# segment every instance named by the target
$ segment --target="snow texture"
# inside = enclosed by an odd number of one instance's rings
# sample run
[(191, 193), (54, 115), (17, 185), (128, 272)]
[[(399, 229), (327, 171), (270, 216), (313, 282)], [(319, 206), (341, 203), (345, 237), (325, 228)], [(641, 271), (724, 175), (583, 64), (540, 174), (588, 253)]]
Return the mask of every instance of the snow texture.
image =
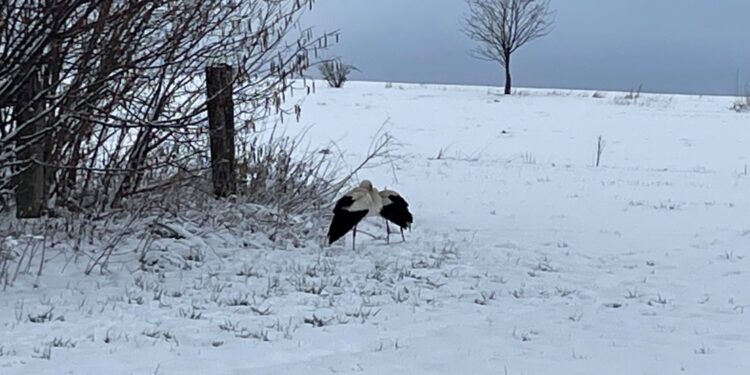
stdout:
[[(644, 94), (629, 100), (625, 93), (572, 91), (522, 90), (508, 98), (494, 88), (349, 82), (345, 89), (322, 89), (305, 100), (302, 124), (289, 124), (287, 133), (304, 132), (312, 147), (338, 147), (349, 166), (361, 161), (379, 130), (400, 140), (400, 159), (361, 172), (356, 178), (372, 180), (376, 187), (396, 190), (408, 200), (416, 220), (404, 244), (397, 233), (387, 246), (383, 221), (367, 217), (354, 254), (349, 235), (330, 247), (321, 246), (327, 227), (314, 228), (321, 241), (311, 241), (298, 248), (277, 246), (259, 233), (204, 229), (187, 221), (166, 223), (170, 229), (152, 244), (159, 260), (172, 262), (158, 272), (137, 270), (137, 261), (116, 260), (105, 275), (82, 276), (87, 260), (70, 261), (50, 248), (45, 274), (34, 289), (33, 269), (0, 294), (0, 374), (529, 374), (750, 374), (750, 175), (750, 115), (729, 111), (733, 98)], [(118, 243), (117, 254), (131, 254), (143, 236), (139, 228)], [(599, 168), (594, 166), (597, 137), (606, 141)]]

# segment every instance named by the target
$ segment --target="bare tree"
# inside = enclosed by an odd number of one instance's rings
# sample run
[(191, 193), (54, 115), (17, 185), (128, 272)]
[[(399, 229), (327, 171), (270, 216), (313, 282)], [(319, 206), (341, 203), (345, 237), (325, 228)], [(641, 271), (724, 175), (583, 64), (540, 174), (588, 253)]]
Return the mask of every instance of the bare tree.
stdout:
[(342, 88), (344, 84), (348, 79), (349, 74), (353, 71), (360, 71), (352, 65), (346, 64), (338, 60), (328, 60), (322, 62), (319, 66), (319, 70), (324, 79), (325, 79), (331, 88)]
[(466, 35), (480, 44), (473, 52), (474, 56), (480, 59), (502, 63), (505, 73), (505, 95), (511, 94), (511, 79), (510, 68), (511, 56), (518, 48), (535, 39), (545, 36), (550, 32), (553, 21), (553, 13), (549, 9), (549, 0), (466, 0), (469, 7), (469, 13), (465, 20), (465, 24), (463, 30)]

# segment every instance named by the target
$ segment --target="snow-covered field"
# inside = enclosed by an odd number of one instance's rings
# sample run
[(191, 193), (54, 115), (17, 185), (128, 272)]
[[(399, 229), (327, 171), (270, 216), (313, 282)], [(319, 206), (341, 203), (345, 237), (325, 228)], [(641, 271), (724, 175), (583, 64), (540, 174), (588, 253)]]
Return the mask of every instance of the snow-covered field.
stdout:
[[(185, 239), (159, 238), (152, 246), (175, 259), (166, 273), (135, 271), (136, 264), (123, 264), (105, 275), (81, 276), (86, 259), (68, 264), (50, 248), (51, 260), (36, 289), (33, 275), (22, 275), (13, 288), (0, 292), (0, 374), (475, 374), (750, 374), (750, 115), (730, 112), (731, 98), (645, 94), (636, 100), (625, 99), (623, 93), (607, 93), (603, 99), (582, 91), (523, 90), (509, 98), (485, 87), (432, 86), (353, 82), (343, 90), (321, 89), (304, 101), (302, 123), (289, 125), (287, 133), (303, 132), (312, 147), (337, 147), (350, 167), (361, 161), (376, 136), (388, 132), (400, 142), (392, 162), (365, 170), (357, 176), (402, 193), (409, 201), (416, 221), (404, 244), (397, 237), (387, 246), (382, 222), (370, 220), (353, 253), (350, 235), (329, 249), (312, 241), (297, 249), (280, 249), (258, 233), (202, 229), (196, 225), (176, 223)], [(137, 232), (116, 245), (124, 255), (141, 246)], [(606, 142), (599, 167), (594, 166), (598, 136)], [(258, 208), (248, 207), (240, 214), (252, 216)], [(313, 228), (322, 236), (327, 228)]]

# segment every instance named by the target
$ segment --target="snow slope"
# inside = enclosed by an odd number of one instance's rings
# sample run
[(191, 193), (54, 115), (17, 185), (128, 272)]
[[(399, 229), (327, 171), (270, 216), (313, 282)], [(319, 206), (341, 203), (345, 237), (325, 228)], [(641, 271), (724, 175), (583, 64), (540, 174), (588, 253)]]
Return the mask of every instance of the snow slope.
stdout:
[[(384, 224), (371, 218), (358, 240), (358, 253), (351, 252), (351, 236), (329, 249), (311, 241), (302, 249), (278, 249), (257, 234), (227, 229), (209, 231), (188, 223), (179, 223), (187, 239), (159, 239), (154, 246), (175, 257), (181, 268), (158, 274), (121, 267), (106, 275), (83, 277), (79, 262), (58, 272), (50, 265), (38, 288), (31, 288), (31, 275), (0, 294), (0, 374), (320, 374), (339, 373), (396, 374), (750, 374), (750, 185), (750, 115), (728, 111), (732, 98), (654, 95), (628, 100), (623, 93), (607, 93), (603, 99), (583, 91), (524, 90), (509, 98), (490, 88), (350, 82), (343, 90), (321, 89), (304, 101), (302, 123), (289, 125), (286, 133), (305, 132), (310, 145), (343, 149), (345, 164), (357, 165), (377, 135), (386, 132), (400, 141), (397, 161), (363, 171), (358, 177), (401, 192), (411, 204), (416, 221), (405, 242), (384, 243)], [(599, 167), (593, 166), (598, 136), (606, 142)], [(138, 246), (137, 233), (120, 245), (124, 254)], [(50, 320), (43, 317), (53, 307)]]

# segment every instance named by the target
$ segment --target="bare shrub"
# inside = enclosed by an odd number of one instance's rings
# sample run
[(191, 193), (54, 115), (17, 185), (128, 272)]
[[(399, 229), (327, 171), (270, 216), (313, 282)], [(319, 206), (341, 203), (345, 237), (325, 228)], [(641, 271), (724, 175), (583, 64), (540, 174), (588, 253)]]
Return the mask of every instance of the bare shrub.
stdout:
[[(112, 208), (119, 208), (135, 194), (159, 190), (178, 180), (194, 178), (205, 170), (208, 138), (203, 126), (206, 118), (205, 67), (222, 62), (233, 67), (232, 85), (236, 117), (247, 125), (238, 128), (238, 135), (272, 115), (282, 119), (291, 116), (298, 117), (301, 109), (297, 103), (287, 103), (294, 89), (293, 85), (313, 64), (312, 53), (328, 46), (334, 35), (326, 34), (317, 37), (308, 29), (299, 29), (298, 19), (314, 0), (248, 1), (213, 0), (182, 3), (150, 1), (73, 1), (49, 3), (32, 0), (3, 1), (0, 14), (0, 36), (0, 195), (11, 196), (17, 185), (15, 176), (31, 167), (43, 167), (44, 202), (50, 202), (55, 207), (45, 207), (55, 216), (62, 210), (98, 214)], [(31, 101), (23, 101), (19, 95), (30, 83), (39, 84), (33, 88)], [(26, 146), (42, 148), (32, 159), (19, 154)], [(32, 137), (20, 138), (26, 130), (39, 127)], [(22, 117), (31, 109), (38, 115)], [(305, 82), (304, 90), (311, 93), (312, 87)]]
[(712, 353), (712, 349), (704, 344), (700, 344), (702, 345), (696, 349), (694, 349), (694, 353), (696, 354), (703, 355), (711, 354)]
[(528, 152), (524, 152), (520, 157), (523, 163), (531, 165), (536, 164), (536, 160), (534, 155), (532, 153)]
[(346, 64), (338, 60), (328, 60), (322, 62), (319, 66), (319, 70), (323, 77), (331, 88), (342, 88), (348, 79), (349, 74), (353, 71), (360, 71), (352, 65)]
[(632, 100), (635, 101), (640, 98), (642, 89), (642, 84), (641, 84), (636, 88), (638, 89), (631, 89), (630, 91), (624, 98), (628, 100)]
[(332, 324), (333, 321), (334, 323), (335, 317), (327, 318), (321, 318), (313, 314), (312, 317), (306, 317), (302, 319), (305, 324), (309, 324), (313, 327), (317, 328), (326, 326)]
[(235, 333), (235, 337), (246, 339), (254, 339), (265, 342), (270, 342), (269, 333), (267, 329), (261, 328), (255, 331), (242, 327), (239, 331)]
[[(335, 159), (329, 152), (301, 149), (299, 140), (281, 136), (264, 137), (256, 134), (256, 125), (274, 118), (283, 123), (287, 118), (298, 119), (302, 110), (291, 94), (314, 92), (314, 82), (303, 80), (317, 52), (334, 40), (334, 34), (314, 35), (310, 29), (300, 29), (298, 19), (314, 0), (249, 1), (213, 0), (183, 3), (147, 1), (135, 2), (98, 0), (94, 1), (41, 2), (33, 0), (9, 0), (0, 7), (0, 211), (13, 209), (11, 198), (17, 187), (15, 176), (30, 165), (43, 166), (45, 205), (53, 235), (47, 240), (49, 244), (66, 243), (47, 250), (43, 241), (39, 252), (24, 250), (25, 242), (12, 248), (0, 246), (0, 282), (4, 287), (38, 261), (40, 275), (47, 251), (68, 251), (62, 257), (89, 259), (85, 272), (105, 271), (111, 259), (129, 259), (121, 241), (137, 233), (147, 233), (136, 249), (144, 265), (159, 263), (149, 249), (155, 238), (150, 227), (156, 217), (236, 231), (268, 231), (272, 239), (287, 238), (298, 245), (316, 234), (293, 215), (319, 213), (360, 168), (345, 176), (335, 175)], [(237, 169), (246, 177), (240, 193), (224, 202), (211, 198), (206, 121), (205, 67), (223, 63), (233, 66), (232, 84), (238, 140), (242, 161)], [(27, 141), (43, 148), (43, 158), (19, 159), (19, 135), (32, 121), (19, 121), (17, 114), (33, 105), (38, 107), (43, 129)], [(30, 76), (43, 82), (32, 103), (19, 103), (18, 91), (30, 82)], [(364, 162), (371, 162), (387, 151), (390, 140), (386, 139)]]
[(40, 347), (34, 347), (32, 357), (35, 358), (39, 359), (50, 360), (51, 358), (52, 347), (50, 344), (46, 343)]
[(335, 172), (338, 168), (337, 160), (331, 154), (314, 150), (300, 150), (300, 140), (272, 134), (268, 139), (255, 138), (245, 144), (240, 154), (239, 166), (241, 185), (240, 192), (249, 202), (277, 208), (290, 213), (300, 213), (328, 203), (338, 191), (334, 186), (338, 181)]
[(475, 298), (474, 303), (480, 305), (487, 305), (490, 301), (495, 299), (496, 295), (495, 291), (488, 292), (482, 291), (479, 298)]
[[(71, 260), (79, 258), (88, 259), (84, 272), (108, 271), (110, 262), (140, 262), (142, 270), (161, 272), (166, 267), (180, 267), (172, 262), (179, 258), (168, 252), (151, 251), (152, 245), (160, 238), (180, 237), (187, 240), (194, 235), (181, 226), (205, 227), (238, 234), (261, 232), (279, 247), (300, 247), (319, 235), (318, 228), (324, 228), (322, 221), (328, 220), (329, 207), (338, 193), (361, 169), (395, 162), (397, 142), (391, 135), (380, 130), (375, 136), (366, 157), (348, 173), (340, 175), (339, 159), (330, 147), (322, 149), (307, 149), (300, 146), (302, 139), (276, 135), (276, 127), (268, 135), (256, 134), (241, 146), (239, 169), (244, 179), (238, 195), (224, 200), (216, 200), (212, 195), (207, 160), (190, 160), (191, 170), (179, 169), (171, 173), (169, 168), (144, 171), (144, 188), (131, 193), (118, 209), (70, 211), (61, 209), (59, 217), (46, 219), (51, 229), (48, 243), (55, 244), (54, 251)], [(0, 247), (0, 270), (6, 270), (0, 279), (12, 283), (22, 263), (27, 266), (40, 257), (41, 241), (27, 242), (30, 250), (24, 250), (23, 246), (13, 246), (14, 250)], [(143, 233), (136, 247), (122, 246), (123, 241)], [(269, 279), (268, 297), (278, 288), (278, 282)], [(144, 301), (140, 295), (128, 299), (140, 304)], [(199, 257), (212, 256), (209, 248)], [(45, 232), (42, 227), (31, 232)], [(183, 262), (182, 266), (190, 266), (189, 262)], [(11, 232), (24, 232), (11, 228)], [(95, 196), (91, 202), (99, 202)], [(190, 253), (185, 256), (196, 258)]]
[(738, 113), (749, 112), (750, 112), (750, 92), (749, 92), (743, 97), (741, 97), (737, 98), (730, 108), (732, 110)]
[(736, 77), (734, 90), (737, 97), (733, 104), (730, 106), (730, 110), (740, 113), (746, 112), (750, 111), (750, 82), (746, 82), (744, 86), (744, 91), (741, 87), (742, 85), (740, 77), (740, 73), (741, 72), (737, 71), (737, 77)]
[(633, 105), (638, 104), (638, 100), (641, 98), (642, 84), (641, 84), (636, 88), (631, 88), (629, 92), (624, 95), (615, 97), (612, 101), (616, 104), (623, 105)]
[[(238, 195), (228, 200), (216, 200), (211, 193), (211, 182), (205, 173), (173, 183), (165, 188), (133, 195), (125, 204), (119, 214), (109, 214), (106, 221), (97, 225), (106, 228), (115, 227), (108, 231), (93, 230), (87, 222), (77, 219), (76, 224), (84, 227), (83, 233), (96, 233), (95, 245), (85, 247), (84, 252), (90, 259), (87, 272), (96, 268), (105, 271), (111, 259), (122, 259), (129, 250), (121, 248), (122, 239), (135, 233), (147, 232), (138, 245), (142, 269), (158, 271), (161, 266), (174, 267), (174, 254), (150, 250), (155, 238), (179, 236), (189, 239), (192, 234), (181, 228), (181, 224), (231, 232), (240, 237), (245, 233), (263, 232), (271, 243), (282, 248), (298, 248), (319, 236), (318, 230), (325, 227), (324, 222), (330, 219), (330, 206), (340, 192), (358, 172), (366, 168), (394, 162), (397, 141), (387, 133), (378, 133), (363, 161), (344, 176), (340, 174), (339, 160), (329, 149), (313, 150), (300, 148), (300, 139), (270, 134), (266, 137), (256, 137), (244, 145), (238, 168), (242, 179)], [(279, 282), (269, 280), (269, 297), (277, 287)], [(195, 257), (191, 252), (182, 257)], [(162, 224), (168, 221), (176, 222), (169, 225)], [(182, 267), (190, 267), (186, 261)], [(71, 238), (81, 238), (77, 234)], [(249, 269), (247, 275), (254, 274)]]

